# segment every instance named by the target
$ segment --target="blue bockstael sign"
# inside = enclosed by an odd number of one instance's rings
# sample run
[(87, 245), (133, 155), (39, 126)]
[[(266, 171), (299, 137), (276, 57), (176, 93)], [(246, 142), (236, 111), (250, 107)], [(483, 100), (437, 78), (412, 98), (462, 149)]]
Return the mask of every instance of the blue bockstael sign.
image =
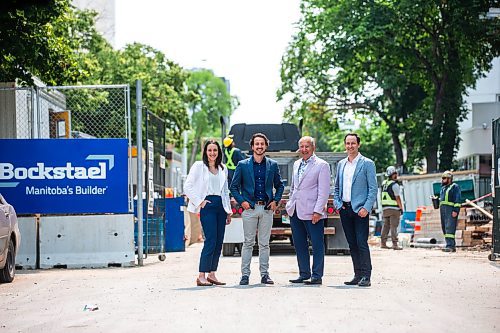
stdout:
[(128, 143), (126, 139), (0, 139), (0, 192), (15, 209), (17, 214), (104, 213), (128, 213), (128, 165), (127, 161)]

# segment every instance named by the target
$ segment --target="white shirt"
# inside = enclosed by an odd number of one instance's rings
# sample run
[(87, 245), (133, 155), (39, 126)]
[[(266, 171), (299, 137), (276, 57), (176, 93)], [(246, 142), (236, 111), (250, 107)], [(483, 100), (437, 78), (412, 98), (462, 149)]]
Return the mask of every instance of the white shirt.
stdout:
[(343, 178), (343, 189), (342, 193), (343, 195), (342, 200), (345, 202), (351, 202), (351, 195), (352, 183), (354, 174), (356, 167), (361, 155), (359, 152), (358, 155), (354, 158), (352, 162), (350, 162), (348, 158), (347, 160), (344, 167)]
[(216, 195), (220, 196), (222, 190), (218, 173), (220, 172), (219, 170), (217, 174), (214, 174), (211, 172), (209, 172), (208, 193), (208, 195)]
[[(210, 181), (210, 172), (207, 166), (202, 161), (198, 161), (193, 164), (184, 183), (184, 193), (189, 199), (187, 210), (193, 213), (200, 213), (201, 204), (205, 198), (209, 193), (208, 189)], [(216, 176), (219, 180), (220, 184), (219, 186), (220, 190), (218, 195), (221, 195), (223, 204), (225, 211), (229, 214), (232, 212), (230, 203), (229, 192), (227, 182), (227, 168), (220, 167)]]

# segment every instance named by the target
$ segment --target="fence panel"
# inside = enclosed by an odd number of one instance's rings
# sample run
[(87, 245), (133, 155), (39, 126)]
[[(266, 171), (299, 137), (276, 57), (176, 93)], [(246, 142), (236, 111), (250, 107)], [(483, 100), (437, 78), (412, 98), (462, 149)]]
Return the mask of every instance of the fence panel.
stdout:
[[(146, 167), (144, 179), (146, 179), (146, 208), (143, 215), (144, 251), (145, 254), (161, 253), (164, 252), (165, 236), (165, 188), (166, 183), (165, 156), (165, 121), (150, 111), (145, 108), (145, 141), (143, 144), (146, 148)], [(150, 147), (151, 143), (153, 146), (151, 151)], [(149, 162), (152, 158), (152, 163)]]

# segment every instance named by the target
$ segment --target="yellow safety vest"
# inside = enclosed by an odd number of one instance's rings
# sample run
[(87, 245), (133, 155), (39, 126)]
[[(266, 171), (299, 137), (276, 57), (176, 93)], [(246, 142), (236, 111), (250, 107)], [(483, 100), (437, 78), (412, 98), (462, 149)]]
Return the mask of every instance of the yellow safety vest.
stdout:
[(385, 180), (382, 184), (381, 203), (383, 207), (399, 207), (398, 203), (395, 199), (395, 195), (393, 199), (388, 191), (388, 189), (396, 182), (392, 180)]
[(461, 207), (461, 203), (455, 203), (448, 200), (449, 195), (449, 191), (455, 186), (458, 186), (454, 183), (452, 183), (446, 191), (445, 193), (445, 197), (443, 201), (440, 201), (440, 206), (442, 205), (446, 205), (454, 207)]
[(235, 170), (236, 168), (232, 159), (233, 154), (234, 152), (234, 148), (231, 148), (231, 150), (225, 149), (225, 154), (227, 159), (226, 164), (226, 168), (227, 166), (228, 170)]

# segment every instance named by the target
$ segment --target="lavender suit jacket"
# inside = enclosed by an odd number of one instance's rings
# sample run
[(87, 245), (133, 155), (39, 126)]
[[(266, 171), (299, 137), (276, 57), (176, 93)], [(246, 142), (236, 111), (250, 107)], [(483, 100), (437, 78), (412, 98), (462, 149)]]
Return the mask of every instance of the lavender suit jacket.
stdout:
[(304, 220), (311, 220), (314, 212), (322, 214), (322, 218), (327, 218), (326, 207), (330, 192), (330, 181), (331, 181), (329, 164), (325, 161), (313, 155), (302, 177), (300, 183), (298, 179), (298, 170), (302, 159), (297, 160), (294, 164), (293, 169), (293, 173), (290, 191), (289, 195), (289, 199), (286, 205), (286, 210), (289, 216), (293, 216), (295, 210), (299, 219)]

